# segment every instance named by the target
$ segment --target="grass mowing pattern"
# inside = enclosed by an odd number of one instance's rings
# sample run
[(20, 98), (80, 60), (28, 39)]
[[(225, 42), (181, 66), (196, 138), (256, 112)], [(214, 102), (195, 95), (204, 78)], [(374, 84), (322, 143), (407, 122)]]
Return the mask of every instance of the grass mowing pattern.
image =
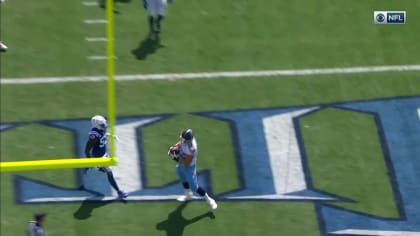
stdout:
[[(72, 142), (72, 133), (60, 129), (39, 125), (27, 125), (29, 126), (18, 127), (1, 134), (1, 161), (24, 161), (31, 160), (54, 159), (67, 157), (69, 158), (74, 157)], [(28, 171), (17, 173), (17, 174), (43, 181), (49, 181), (54, 180), (54, 184), (65, 187), (75, 187), (75, 172), (71, 169), (61, 169), (63, 170), (39, 171)]]
[[(413, 72), (405, 73), (383, 73), (331, 76), (289, 77), (218, 79), (210, 80), (150, 81), (116, 82), (116, 94), (117, 116), (128, 115), (150, 114), (223, 110), (245, 108), (254, 108), (325, 103), (407, 95), (418, 95), (420, 90), (420, 74)], [(64, 119), (86, 117), (90, 117), (94, 114), (106, 114), (106, 82), (102, 83), (88, 83), (48, 84), (17, 86), (13, 85), (1, 86), (0, 101), (2, 110), (0, 117), (1, 122), (12, 121), (21, 121), (45, 119)]]
[(333, 205), (340, 206), (352, 210), (374, 215), (385, 217), (397, 217), (398, 213), (396, 208), (390, 183), (375, 123), (372, 115), (359, 113), (332, 108), (328, 108), (304, 117), (300, 120), (305, 146), (314, 187), (318, 189), (349, 198), (356, 201), (356, 203), (334, 203)]

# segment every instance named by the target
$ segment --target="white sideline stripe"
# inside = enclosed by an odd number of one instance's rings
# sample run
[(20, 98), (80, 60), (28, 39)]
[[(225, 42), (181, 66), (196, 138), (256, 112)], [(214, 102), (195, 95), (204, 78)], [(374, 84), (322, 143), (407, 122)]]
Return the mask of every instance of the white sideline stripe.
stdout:
[(93, 1), (86, 2), (86, 1), (81, 3), (85, 6), (98, 6), (98, 3), (96, 2), (91, 2)]
[[(335, 198), (323, 197), (301, 197), (297, 196), (275, 195), (260, 195), (256, 196), (233, 197), (221, 198), (221, 200), (253, 200), (257, 199), (266, 200), (304, 200), (308, 201), (315, 200), (336, 200)], [(94, 200), (103, 201), (114, 200), (118, 197), (115, 193), (113, 196), (101, 197), (82, 196), (78, 197), (56, 197), (34, 198), (24, 201), (27, 203), (52, 202), (69, 202), (89, 200)], [(175, 200), (181, 195), (166, 195), (162, 196), (162, 195), (131, 196), (129, 192), (129, 196), (125, 200), (149, 201), (164, 200)], [(204, 198), (193, 196), (193, 200), (201, 200)]]
[(87, 19), (83, 21), (84, 23), (89, 24), (106, 24), (107, 22), (107, 20), (103, 19)]
[[(88, 56), (88, 59), (91, 60), (105, 60), (109, 57), (105, 56)], [(114, 59), (117, 59), (115, 56)]]
[[(201, 79), (224, 78), (256, 77), (287, 76), (293, 76), (304, 75), (308, 76), (313, 75), (323, 75), (346, 74), (371, 73), (378, 72), (393, 72), (420, 71), (420, 65), (394, 65), (390, 66), (355, 67), (341, 68), (309, 69), (285, 70), (275, 70), (253, 71), (221, 72), (189, 73), (157, 74), (120, 75), (115, 77), (115, 80), (120, 81), (145, 80), (168, 80), (191, 79)], [(30, 84), (53, 83), (82, 82), (98, 82), (107, 80), (107, 76), (80, 76), (78, 77), (50, 77), (36, 78), (14, 79), (12, 78), (0, 79), (0, 84)]]
[(342, 234), (347, 235), (351, 234), (352, 235), (365, 235), (384, 236), (420, 236), (420, 232), (406, 231), (385, 231), (369, 230), (349, 229), (345, 229), (347, 230), (343, 230), (332, 232), (332, 234), (340, 235)]
[(89, 42), (106, 42), (107, 40), (106, 38), (102, 37), (86, 37), (85, 40)]
[[(106, 201), (115, 200), (117, 199), (117, 195), (113, 195), (115, 196), (99, 197), (87, 197), (89, 196), (81, 197), (61, 197), (39, 198), (34, 198), (27, 201), (26, 200), (27, 203), (48, 202), (67, 202), (82, 201), (86, 200), (101, 201)], [(130, 196), (130, 195), (124, 200), (131, 200), (146, 201), (167, 200), (175, 200), (181, 195), (176, 195), (156, 196), (152, 195), (148, 196)], [(197, 200), (201, 200), (202, 198), (194, 196), (193, 195), (193, 199)]]
[(311, 201), (315, 200), (326, 201), (330, 200), (331, 201), (337, 201), (337, 199), (333, 197), (318, 197), (304, 196), (284, 195), (274, 194), (271, 194), (267, 195), (259, 195), (241, 196), (223, 197), (220, 199), (235, 200), (285, 200), (302, 200)]

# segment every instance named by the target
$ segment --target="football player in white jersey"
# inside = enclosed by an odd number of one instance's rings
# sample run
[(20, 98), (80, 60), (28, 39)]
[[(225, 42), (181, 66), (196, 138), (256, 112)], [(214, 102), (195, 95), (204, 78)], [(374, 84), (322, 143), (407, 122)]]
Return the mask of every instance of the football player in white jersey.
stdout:
[[(149, 35), (152, 40), (155, 40), (158, 34), (160, 33), (161, 29), (161, 22), (166, 14), (166, 10), (167, 0), (143, 0), (143, 4), (144, 8), (148, 10), (148, 20), (150, 28), (150, 33)], [(172, 0), (168, 0), (169, 3), (172, 3)]]
[(180, 138), (180, 141), (170, 148), (168, 152), (168, 155), (177, 162), (176, 169), (178, 175), (182, 183), (185, 193), (185, 195), (178, 197), (177, 200), (183, 202), (192, 199), (193, 195), (193, 192), (195, 192), (199, 195), (204, 198), (211, 208), (213, 210), (217, 209), (217, 204), (215, 200), (210, 197), (204, 189), (199, 186), (197, 182), (196, 169), (196, 165), (198, 153), (198, 148), (196, 140), (191, 129), (182, 131)]
[(29, 236), (44, 236), (46, 235), (44, 230), (43, 225), (45, 218), (47, 214), (43, 212), (39, 212), (34, 215), (34, 221), (30, 221), (29, 223), (28, 230)]

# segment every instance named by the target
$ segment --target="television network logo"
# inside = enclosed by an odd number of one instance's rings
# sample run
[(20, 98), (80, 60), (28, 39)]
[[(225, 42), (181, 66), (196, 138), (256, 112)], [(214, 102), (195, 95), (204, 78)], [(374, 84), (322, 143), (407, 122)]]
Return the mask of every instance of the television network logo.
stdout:
[(406, 11), (374, 11), (374, 24), (405, 24), (406, 20)]

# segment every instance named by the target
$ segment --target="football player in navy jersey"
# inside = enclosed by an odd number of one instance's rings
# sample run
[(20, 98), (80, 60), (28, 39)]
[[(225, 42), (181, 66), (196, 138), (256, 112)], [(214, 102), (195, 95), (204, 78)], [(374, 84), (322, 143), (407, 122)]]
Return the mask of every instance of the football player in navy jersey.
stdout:
[(168, 154), (171, 158), (177, 162), (176, 171), (182, 183), (185, 193), (186, 194), (177, 198), (178, 201), (184, 202), (189, 200), (193, 198), (193, 192), (195, 192), (200, 196), (204, 198), (211, 208), (212, 210), (216, 210), (218, 206), (215, 200), (209, 196), (205, 190), (197, 183), (196, 169), (196, 165), (198, 154), (198, 146), (195, 138), (191, 129), (186, 130), (182, 131), (179, 142), (169, 148)]
[[(91, 121), (92, 127), (88, 134), (88, 140), (85, 147), (85, 153), (86, 157), (108, 157), (107, 150), (107, 145), (109, 134), (107, 131), (107, 121), (103, 116), (97, 115), (93, 117), (92, 116)], [(111, 167), (99, 167), (99, 171), (105, 172), (107, 174), (108, 180), (111, 185), (117, 192), (120, 198), (125, 198), (129, 195), (122, 191), (118, 186), (115, 180)]]

